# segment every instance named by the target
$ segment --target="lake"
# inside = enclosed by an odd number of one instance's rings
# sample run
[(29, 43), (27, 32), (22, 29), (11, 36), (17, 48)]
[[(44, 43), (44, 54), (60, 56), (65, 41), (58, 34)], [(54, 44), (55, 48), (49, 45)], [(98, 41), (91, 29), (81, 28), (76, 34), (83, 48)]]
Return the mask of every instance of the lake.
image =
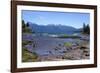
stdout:
[[(52, 34), (47, 35), (49, 34), (44, 34), (46, 35), (42, 34), (43, 35), (39, 34), (35, 34), (31, 35), (32, 34), (28, 35), (27, 34), (25, 35), (24, 33), (23, 38), (23, 40), (31, 40), (35, 45), (35, 47), (33, 47), (33, 45), (28, 44), (25, 46), (29, 51), (34, 52), (38, 55), (38, 61), (43, 61), (52, 60), (50, 61), (57, 59), (55, 60), (62, 59), (62, 57), (66, 56), (64, 55), (70, 52), (71, 56), (72, 54), (72, 53), (76, 55), (78, 52), (78, 55), (74, 57), (73, 58), (77, 60), (78, 59), (82, 59), (82, 55), (81, 55), (83, 51), (84, 50), (80, 50), (81, 47), (86, 47), (84, 48), (89, 49), (89, 45), (89, 40), (83, 40), (79, 38), (74, 38), (76, 39), (70, 38), (57, 38), (49, 36)], [(77, 49), (79, 51), (76, 51)], [(89, 52), (89, 51), (88, 49), (88, 54)], [(86, 56), (85, 59), (87, 58)], [(27, 37), (25, 36), (27, 35)], [(87, 35), (86, 37), (88, 37)], [(74, 49), (75, 51), (73, 51)]]

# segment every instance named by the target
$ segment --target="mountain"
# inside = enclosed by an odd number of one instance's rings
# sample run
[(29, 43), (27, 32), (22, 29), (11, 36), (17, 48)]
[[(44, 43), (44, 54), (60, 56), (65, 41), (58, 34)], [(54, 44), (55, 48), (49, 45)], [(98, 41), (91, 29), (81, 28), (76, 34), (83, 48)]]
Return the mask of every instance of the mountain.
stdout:
[(75, 28), (70, 26), (61, 25), (57, 25), (51, 24), (53, 25), (48, 24), (50, 25), (39, 25), (35, 23), (29, 23), (29, 27), (31, 28), (33, 32), (38, 33), (47, 33), (60, 34), (70, 34), (76, 31), (77, 31), (79, 30)]

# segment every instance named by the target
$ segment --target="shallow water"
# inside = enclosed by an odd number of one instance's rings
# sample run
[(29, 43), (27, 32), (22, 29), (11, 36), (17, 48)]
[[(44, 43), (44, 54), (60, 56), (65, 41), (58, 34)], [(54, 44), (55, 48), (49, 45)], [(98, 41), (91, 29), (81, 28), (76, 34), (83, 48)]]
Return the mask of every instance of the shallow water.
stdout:
[[(62, 53), (63, 51), (69, 51), (64, 47), (64, 43), (68, 42), (73, 43), (73, 44), (77, 42), (76, 40), (78, 40), (79, 41), (79, 39), (72, 39), (73, 38), (61, 39), (61, 38), (52, 38), (52, 37), (35, 37), (33, 39), (36, 42), (36, 47), (35, 48), (33, 48), (33, 51), (36, 52), (38, 55), (63, 55), (63, 53)], [(55, 51), (55, 48), (58, 48), (59, 50)], [(61, 45), (59, 46), (59, 44)], [(80, 41), (81, 41), (81, 40)]]

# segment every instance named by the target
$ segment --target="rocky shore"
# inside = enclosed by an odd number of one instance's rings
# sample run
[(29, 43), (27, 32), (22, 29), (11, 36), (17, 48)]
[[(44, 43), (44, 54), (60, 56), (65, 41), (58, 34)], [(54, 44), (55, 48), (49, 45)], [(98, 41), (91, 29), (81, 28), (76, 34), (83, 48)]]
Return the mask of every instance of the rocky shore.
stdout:
[[(85, 35), (82, 35), (82, 38), (59, 38), (45, 37), (41, 37), (37, 36), (39, 37), (34, 36), (31, 34), (23, 34), (22, 41), (23, 42), (22, 49), (24, 48), (25, 49), (28, 51), (28, 56), (32, 55), (31, 56), (31, 57), (32, 58), (28, 57), (27, 56), (27, 60), (25, 55), (22, 55), (23, 59), (23, 61), (27, 62), (40, 61), (52, 61), (67, 60), (76, 60), (89, 59), (90, 57), (90, 51), (89, 47), (90, 49), (89, 42), (89, 36)], [(26, 51), (22, 51), (23, 53)]]

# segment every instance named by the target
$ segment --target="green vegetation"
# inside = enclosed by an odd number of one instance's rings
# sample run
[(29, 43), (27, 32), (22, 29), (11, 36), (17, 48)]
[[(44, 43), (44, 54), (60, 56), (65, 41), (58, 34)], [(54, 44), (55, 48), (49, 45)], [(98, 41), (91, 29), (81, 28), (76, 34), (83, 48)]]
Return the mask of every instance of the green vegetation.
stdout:
[(69, 36), (67, 34), (63, 34), (64, 38), (65, 37)]
[(22, 21), (22, 32), (27, 33), (32, 33), (32, 31), (29, 27), (29, 23), (27, 21), (26, 25), (23, 19)]
[(59, 38), (81, 38), (79, 36), (71, 35), (66, 36), (68, 35), (64, 36), (66, 35), (62, 36), (57, 37)]
[(66, 47), (71, 47), (72, 45), (73, 44), (69, 42), (65, 42), (64, 45)]
[(22, 45), (25, 46), (23, 45), (31, 44), (33, 42), (31, 41), (22, 41)]
[(34, 53), (30, 52), (25, 48), (22, 48), (22, 62), (33, 62), (37, 61), (38, 56), (37, 55), (34, 51)]
[(86, 34), (90, 34), (90, 29), (89, 24), (85, 25), (87, 24), (83, 23), (83, 33)]

